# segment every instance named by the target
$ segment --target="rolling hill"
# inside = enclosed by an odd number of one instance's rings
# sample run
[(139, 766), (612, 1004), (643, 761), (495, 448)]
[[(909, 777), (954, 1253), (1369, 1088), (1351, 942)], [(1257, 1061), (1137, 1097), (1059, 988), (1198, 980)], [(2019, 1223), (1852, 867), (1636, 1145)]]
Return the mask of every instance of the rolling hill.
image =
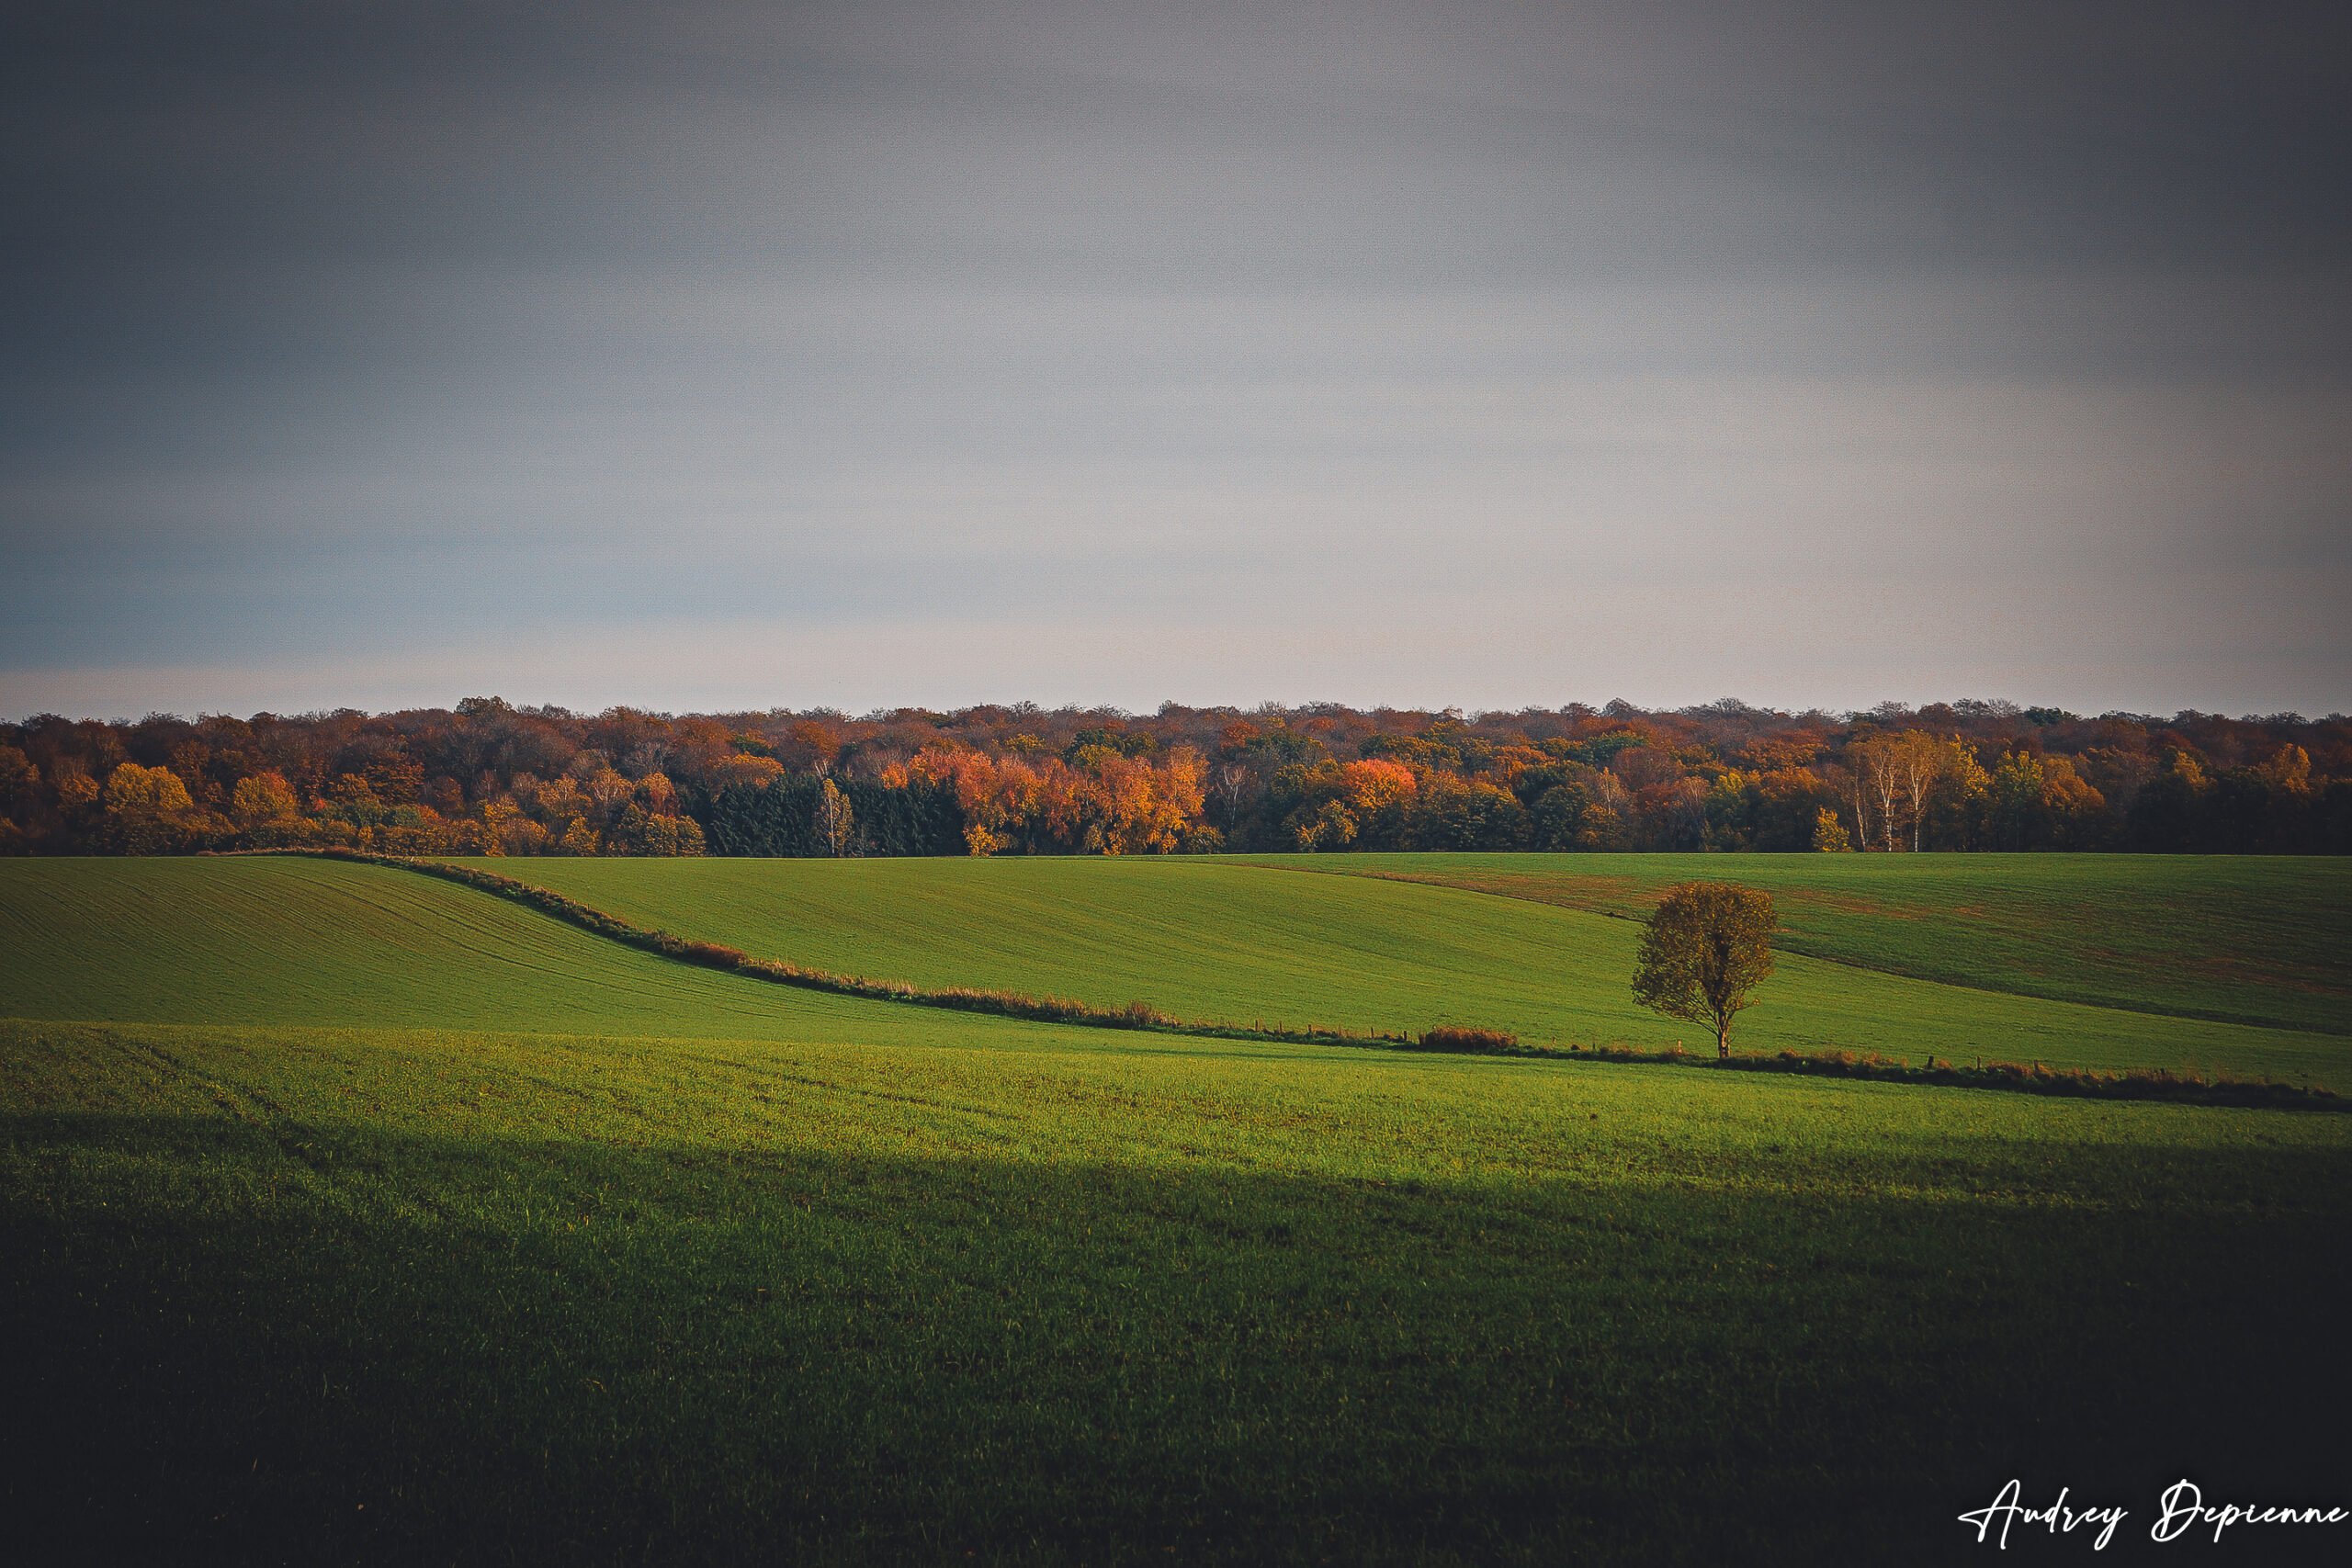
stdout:
[(1668, 885), (1700, 877), (1737, 881), (1772, 893), (1782, 921), (1779, 949), (1947, 984), (2167, 1015), (2352, 1034), (2352, 863), (2340, 858), (2086, 854), (1777, 855), (1569, 855), (1465, 853), (1251, 856), (1238, 861), (1299, 871), (1409, 880), (1638, 919)]
[[(467, 887), (383, 867), (287, 859), (0, 863), (0, 1393), (35, 1418), (0, 1424), (0, 1486), (18, 1548), (44, 1561), (1407, 1563), (1933, 1561), (1973, 1546), (1952, 1518), (2022, 1472), (2141, 1509), (2187, 1465), (2219, 1496), (2322, 1496), (2344, 1473), (2341, 1232), (2352, 1213), (2352, 1116), (2034, 1098), (1968, 1089), (1065, 1029), (801, 992), (654, 957)], [(1621, 1024), (1628, 921), (1459, 889), (1201, 863), (502, 863), (634, 919), (830, 967), (1176, 1004), (1388, 1023), (1450, 1004), (1465, 1016)], [(2055, 1044), (2131, 1049), (2136, 1027), (2228, 1028), (1973, 990), (1792, 956), (1775, 983), (1789, 1019), (1838, 1022), (1879, 1004), (2050, 1029)], [(2316, 1054), (2338, 1037), (2241, 1028)]]
[[(1139, 998), (1180, 1016), (1391, 1031), (1450, 1024), (1509, 1029), (1528, 1041), (1669, 1043), (1690, 1032), (1636, 1008), (1627, 993), (1637, 929), (1604, 913), (1371, 875), (1306, 876), (1222, 858), (654, 862), (549, 859), (528, 863), (527, 878), (633, 921), (816, 967), (940, 987), (959, 985), (1066, 995), (1112, 1008)], [(1962, 987), (1792, 953), (1741, 1021), (1738, 1042), (1747, 1049), (1872, 1049), (1894, 1055), (2023, 1060), (2105, 1068), (2217, 1063), (2236, 1072), (2326, 1079), (2352, 1055), (2346, 1040), (2317, 1030), (2223, 1023)], [(2153, 960), (2147, 987), (2167, 983)]]

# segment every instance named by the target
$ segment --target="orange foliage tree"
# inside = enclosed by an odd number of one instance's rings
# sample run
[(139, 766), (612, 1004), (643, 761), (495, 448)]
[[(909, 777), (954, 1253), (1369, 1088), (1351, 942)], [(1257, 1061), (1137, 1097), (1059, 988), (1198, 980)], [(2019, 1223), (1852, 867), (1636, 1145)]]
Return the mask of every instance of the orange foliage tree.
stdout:
[(964, 836), (971, 855), (988, 856), (1012, 845), (1039, 812), (1045, 797), (1045, 784), (1037, 772), (1017, 758), (992, 759), (980, 751), (937, 747), (921, 752), (905, 765), (904, 773), (910, 782), (951, 787), (964, 819)]

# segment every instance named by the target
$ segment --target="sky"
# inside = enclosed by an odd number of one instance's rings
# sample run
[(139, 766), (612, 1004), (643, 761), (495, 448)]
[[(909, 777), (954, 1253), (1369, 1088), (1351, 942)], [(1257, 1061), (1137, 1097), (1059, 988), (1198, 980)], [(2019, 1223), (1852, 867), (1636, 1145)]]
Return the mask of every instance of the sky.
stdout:
[(2340, 5), (1756, 4), (504, 4), (19, 5), (0, 30), (0, 717), (444, 706), (462, 697), (667, 710), (1309, 703), (1480, 709), (1740, 699), (1792, 710), (1998, 696), (2079, 712), (2352, 710), (2352, 213), (2344, 177), (2352, 14)]

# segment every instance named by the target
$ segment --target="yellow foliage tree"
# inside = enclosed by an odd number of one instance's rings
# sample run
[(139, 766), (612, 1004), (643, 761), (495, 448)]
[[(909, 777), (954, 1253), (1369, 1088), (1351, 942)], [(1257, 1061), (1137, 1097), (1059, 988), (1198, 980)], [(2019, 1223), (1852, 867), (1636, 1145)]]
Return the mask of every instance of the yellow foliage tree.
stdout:
[(55, 782), (55, 789), (61, 809), (73, 821), (97, 808), (103, 792), (101, 786), (86, 773), (75, 768), (60, 773)]
[(1727, 882), (1690, 882), (1669, 888), (1648, 919), (1640, 944), (1633, 990), (1637, 1002), (1667, 1016), (1713, 1028), (1720, 1059), (1729, 1057), (1728, 1039), (1736, 1014), (1752, 1005), (1750, 992), (1774, 971), (1769, 939), (1778, 927), (1770, 895)]
[(1388, 807), (1408, 806), (1417, 795), (1418, 782), (1410, 768), (1381, 758), (1346, 763), (1341, 769), (1344, 796), (1351, 812), (1359, 817), (1366, 817)]
[(714, 790), (739, 784), (747, 784), (763, 787), (783, 776), (786, 771), (783, 764), (775, 758), (745, 753), (733, 753), (715, 761), (707, 768), (707, 776)]
[(186, 812), (193, 808), (193, 802), (183, 783), (165, 767), (147, 768), (126, 761), (109, 774), (104, 792), (105, 807), (109, 813), (149, 812), (161, 813)]
[(1324, 803), (1313, 816), (1301, 822), (1295, 831), (1296, 845), (1304, 852), (1342, 850), (1356, 838), (1359, 829), (1358, 821), (1341, 800), (1334, 799)]
[(187, 847), (192, 835), (193, 802), (184, 784), (165, 767), (147, 768), (125, 761), (109, 773), (102, 795), (104, 813), (102, 838), (110, 849), (128, 854), (164, 853)]
[(818, 827), (831, 855), (836, 859), (846, 856), (853, 842), (854, 815), (851, 803), (829, 776), (821, 781), (821, 791), (818, 812)]
[(286, 822), (300, 817), (299, 804), (293, 788), (282, 775), (275, 771), (239, 779), (232, 793), (231, 810), (235, 821), (248, 829), (268, 823)]

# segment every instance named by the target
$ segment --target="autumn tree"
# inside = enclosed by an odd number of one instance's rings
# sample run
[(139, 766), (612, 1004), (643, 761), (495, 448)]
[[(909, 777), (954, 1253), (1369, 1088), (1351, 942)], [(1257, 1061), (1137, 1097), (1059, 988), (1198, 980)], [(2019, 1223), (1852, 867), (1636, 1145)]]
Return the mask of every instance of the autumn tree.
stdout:
[(299, 805), (292, 788), (283, 775), (272, 770), (239, 780), (232, 794), (231, 807), (232, 817), (242, 826), (249, 829), (266, 824), (291, 821), (300, 816)]
[(1885, 764), (1892, 775), (1911, 832), (1911, 850), (1916, 853), (1923, 848), (1923, 829), (1928, 799), (1942, 772), (1946, 754), (1944, 747), (1927, 730), (1911, 729), (1903, 731), (1887, 744)]
[(1359, 824), (1342, 800), (1335, 798), (1326, 801), (1310, 815), (1306, 807), (1293, 813), (1294, 831), (1298, 849), (1305, 852), (1343, 850), (1353, 842), (1359, 833)]
[(1928, 800), (1929, 837), (1941, 850), (1978, 850), (1987, 834), (1994, 780), (1967, 743), (1955, 737), (1943, 743), (1937, 776)]
[(633, 800), (623, 808), (607, 841), (607, 853), (638, 856), (700, 856), (706, 852), (702, 830), (692, 818), (654, 813)]
[(40, 782), (40, 771), (23, 750), (13, 746), (0, 745), (0, 806), (11, 805), (17, 797), (29, 794)]
[[(0, 725), (0, 815), (17, 826), (6, 847), (41, 853), (187, 849), (205, 844), (367, 844), (404, 853), (559, 852), (600, 837), (603, 853), (684, 853), (692, 821), (724, 852), (824, 853), (813, 816), (828, 774), (856, 812), (854, 853), (1143, 852), (1237, 847), (1804, 851), (1837, 839), (1872, 851), (2122, 848), (2249, 853), (2343, 852), (2352, 846), (2352, 718), (2205, 714), (2075, 716), (2058, 709), (1969, 699), (1848, 716), (1779, 713), (1727, 701), (1657, 714), (1617, 704), (1479, 714), (1266, 705), (1251, 712), (1165, 705), (1154, 715), (992, 704), (945, 714), (904, 707), (853, 717), (829, 709), (673, 716), (616, 707), (595, 716), (481, 697), (449, 709), (147, 718), (110, 724), (46, 714)], [(105, 786), (123, 763), (177, 779), (187, 807), (134, 798), (130, 773), (109, 808)]]
[(103, 834), (108, 848), (126, 854), (164, 853), (186, 846), (189, 839), (194, 804), (183, 782), (165, 767), (145, 768), (135, 762), (124, 762), (110, 773), (101, 796), (105, 812)]
[(1871, 809), (1873, 796), (1868, 756), (1857, 746), (1849, 746), (1838, 761), (1826, 765), (1825, 772), (1834, 782), (1843, 806), (1849, 814), (1853, 824), (1856, 849), (1869, 851), (1873, 838)]
[(1801, 852), (1815, 848), (1820, 815), (1826, 810), (1836, 819), (1845, 798), (1836, 784), (1807, 768), (1791, 767), (1751, 775), (1747, 804), (1748, 846), (1758, 851)]
[(1640, 945), (1632, 990), (1637, 1002), (1667, 1016), (1714, 1029), (1720, 1059), (1729, 1057), (1728, 1040), (1734, 1017), (1752, 1004), (1750, 992), (1773, 972), (1769, 940), (1778, 924), (1770, 894), (1728, 883), (1691, 882), (1670, 887), (1648, 920)]
[(1417, 800), (1419, 782), (1411, 769), (1384, 757), (1340, 764), (1327, 758), (1314, 764), (1292, 763), (1278, 770), (1268, 792), (1273, 802), (1287, 807), (1280, 829), (1303, 851), (1338, 850), (1355, 845), (1386, 848), (1403, 835), (1408, 810)]
[(1394, 837), (1418, 793), (1418, 781), (1410, 769), (1396, 763), (1376, 759), (1346, 763), (1340, 769), (1343, 796), (1350, 814), (1370, 836), (1385, 840)]
[(676, 791), (671, 781), (661, 772), (648, 772), (637, 781), (635, 799), (647, 812), (662, 817), (675, 817), (678, 809)]
[(525, 815), (519, 806), (510, 801), (484, 802), (481, 815), (486, 839), (484, 853), (493, 855), (527, 855), (537, 853), (548, 838), (547, 829)]
[(1099, 743), (1073, 747), (1073, 761), (1049, 759), (1037, 775), (1034, 829), (1043, 838), (1085, 853), (1111, 855), (1176, 852), (1203, 808), (1203, 761), (1191, 747), (1175, 747), (1156, 765)]
[(709, 761), (704, 765), (703, 775), (713, 792), (740, 783), (763, 787), (784, 776), (786, 769), (774, 757), (740, 752), (731, 752)]
[(54, 776), (54, 790), (59, 808), (68, 824), (76, 828), (85, 827), (99, 811), (103, 791), (101, 785), (76, 763), (70, 762), (60, 768)]
[(831, 857), (841, 858), (846, 855), (851, 845), (854, 828), (854, 813), (848, 799), (831, 778), (821, 779), (821, 793), (818, 809), (818, 826), (820, 834)]
[(108, 777), (103, 795), (106, 809), (112, 813), (143, 810), (164, 812), (189, 810), (193, 803), (182, 781), (166, 768), (145, 768), (130, 761), (118, 766)]
[(910, 782), (951, 788), (963, 818), (963, 834), (969, 854), (982, 858), (1012, 846), (1039, 808), (1043, 786), (1037, 772), (1015, 758), (993, 759), (980, 752), (940, 746), (924, 750), (907, 763), (904, 772)]
[(2097, 847), (2107, 815), (2107, 802), (2097, 789), (2078, 775), (2071, 761), (2061, 756), (2044, 758), (2040, 819), (2053, 849), (2077, 851)]
[(1898, 848), (1898, 816), (1905, 793), (1893, 741), (1880, 735), (1849, 746), (1844, 759), (1851, 773), (1854, 812), (1863, 848), (1870, 848), (1873, 840), (1889, 853)]

